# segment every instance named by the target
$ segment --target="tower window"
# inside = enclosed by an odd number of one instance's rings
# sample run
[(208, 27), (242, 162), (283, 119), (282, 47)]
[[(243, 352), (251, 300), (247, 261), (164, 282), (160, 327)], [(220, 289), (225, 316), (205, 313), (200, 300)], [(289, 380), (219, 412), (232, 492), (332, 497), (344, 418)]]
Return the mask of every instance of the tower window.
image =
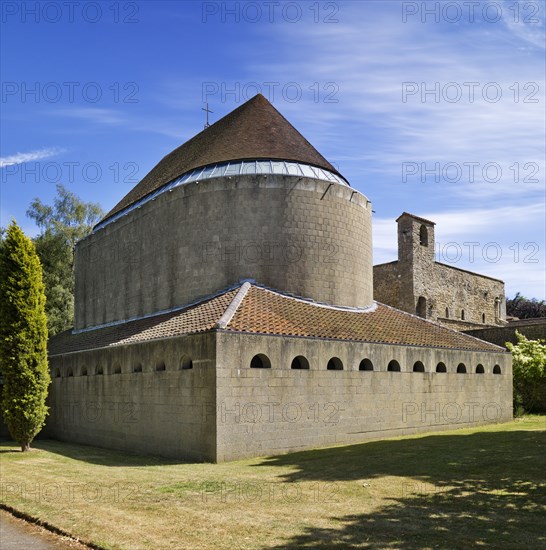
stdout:
[(484, 366), (482, 364), (478, 364), (476, 368), (476, 373), (479, 374), (484, 374), (485, 370), (484, 371)]
[(179, 366), (180, 370), (188, 370), (193, 368), (193, 363), (192, 359), (188, 356), (184, 354), (180, 360), (180, 362)]
[(421, 225), (420, 228), (420, 245), (423, 246), (428, 246), (428, 231), (425, 225)]
[(485, 313), (482, 313), (482, 322), (484, 325), (486, 321), (486, 317)]
[(465, 320), (465, 313), (464, 309), (462, 310), (461, 311), (461, 320)]
[(449, 310), (446, 306), (445, 311), (445, 318), (449, 318)]
[(501, 368), (498, 364), (493, 367), (493, 374), (501, 374)]
[(457, 367), (457, 373), (465, 373), (467, 372), (466, 367), (464, 364), (465, 363), (460, 363)]
[(440, 373), (444, 373), (447, 372), (446, 366), (443, 362), (439, 362), (436, 367), (436, 372)]
[(416, 311), (416, 313), (419, 317), (426, 318), (426, 306), (427, 308), (426, 298), (422, 296), (420, 296), (417, 302)]

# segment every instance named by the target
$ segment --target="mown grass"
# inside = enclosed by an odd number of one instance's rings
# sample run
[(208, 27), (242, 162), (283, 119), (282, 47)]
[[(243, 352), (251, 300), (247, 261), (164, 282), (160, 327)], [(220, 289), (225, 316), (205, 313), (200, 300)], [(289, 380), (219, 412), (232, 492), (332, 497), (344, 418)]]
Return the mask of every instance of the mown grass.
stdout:
[(96, 448), (53, 441), (36, 441), (34, 452), (21, 454), (13, 444), (0, 445), (0, 502), (47, 522), (75, 536), (110, 549), (297, 548), (395, 548), (408, 549), (443, 548), (546, 548), (544, 521), (546, 502), (544, 475), (546, 464), (546, 418), (533, 415), (510, 423), (385, 440), (222, 464), (187, 464), (157, 458), (141, 457)]

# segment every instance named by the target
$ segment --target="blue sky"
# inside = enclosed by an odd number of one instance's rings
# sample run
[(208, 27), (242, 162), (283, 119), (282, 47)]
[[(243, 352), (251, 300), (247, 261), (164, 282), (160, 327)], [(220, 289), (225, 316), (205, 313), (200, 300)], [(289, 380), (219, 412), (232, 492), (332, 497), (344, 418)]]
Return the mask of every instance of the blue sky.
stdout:
[(508, 297), (519, 291), (530, 297), (546, 298), (545, 251), (545, 2), (433, 2), (387, 0), (342, 2), (155, 2), (43, 2), (2, 3), (2, 96), (0, 225), (6, 226), (14, 216), (29, 235), (38, 231), (24, 214), (34, 196), (51, 202), (58, 181), (88, 201), (97, 201), (108, 211), (168, 152), (204, 128), (203, 101), (208, 100), (213, 123), (260, 90), (358, 190), (370, 198), (374, 206), (374, 263), (396, 259), (396, 218), (404, 210), (436, 221), (437, 260), (505, 280)]

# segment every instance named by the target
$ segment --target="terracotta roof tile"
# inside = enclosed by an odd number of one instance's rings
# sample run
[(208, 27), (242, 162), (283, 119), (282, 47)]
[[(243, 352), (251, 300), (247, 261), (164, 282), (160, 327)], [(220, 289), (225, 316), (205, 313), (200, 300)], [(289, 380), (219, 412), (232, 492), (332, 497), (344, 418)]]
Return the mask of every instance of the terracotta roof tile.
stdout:
[(75, 333), (69, 330), (50, 338), (48, 345), (48, 354), (53, 355), (93, 349), (110, 346), (127, 344), (207, 331), (212, 329), (236, 295), (238, 289), (234, 289), (195, 305), (176, 311), (148, 317), (111, 326)]
[[(503, 348), (381, 304), (368, 310), (337, 309), (291, 297), (259, 286), (251, 285), (224, 331), (333, 339), (476, 351), (506, 352)], [(49, 339), (49, 354), (53, 355), (104, 347), (134, 343), (213, 330), (220, 319), (237, 294), (238, 287), (192, 306), (177, 311), (111, 326), (73, 334), (69, 330)]]
[(265, 159), (295, 161), (324, 168), (339, 175), (339, 173), (273, 106), (263, 95), (259, 94), (248, 101), (165, 156), (102, 220), (106, 219), (190, 170), (211, 164), (229, 161), (252, 159)]
[(379, 303), (373, 311), (355, 311), (330, 308), (292, 298), (254, 285), (249, 291), (228, 326), (228, 330), (270, 334), (323, 338), (396, 344), (499, 352), (504, 350), (492, 344), (473, 338), (461, 333)]

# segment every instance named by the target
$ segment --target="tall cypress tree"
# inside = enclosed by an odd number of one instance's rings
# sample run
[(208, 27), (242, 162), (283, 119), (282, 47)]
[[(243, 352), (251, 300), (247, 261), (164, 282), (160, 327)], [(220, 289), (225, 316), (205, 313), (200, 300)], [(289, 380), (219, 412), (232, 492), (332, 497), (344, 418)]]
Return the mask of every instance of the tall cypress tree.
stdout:
[(32, 241), (26, 237), (14, 220), (8, 228), (0, 250), (0, 369), (4, 378), (4, 384), (1, 403), (3, 416), (11, 435), (21, 446), (22, 451), (29, 451), (31, 442), (44, 425), (48, 409), (45, 404), (50, 378), (47, 357), (47, 320), (45, 312), (45, 297), (41, 264)]

